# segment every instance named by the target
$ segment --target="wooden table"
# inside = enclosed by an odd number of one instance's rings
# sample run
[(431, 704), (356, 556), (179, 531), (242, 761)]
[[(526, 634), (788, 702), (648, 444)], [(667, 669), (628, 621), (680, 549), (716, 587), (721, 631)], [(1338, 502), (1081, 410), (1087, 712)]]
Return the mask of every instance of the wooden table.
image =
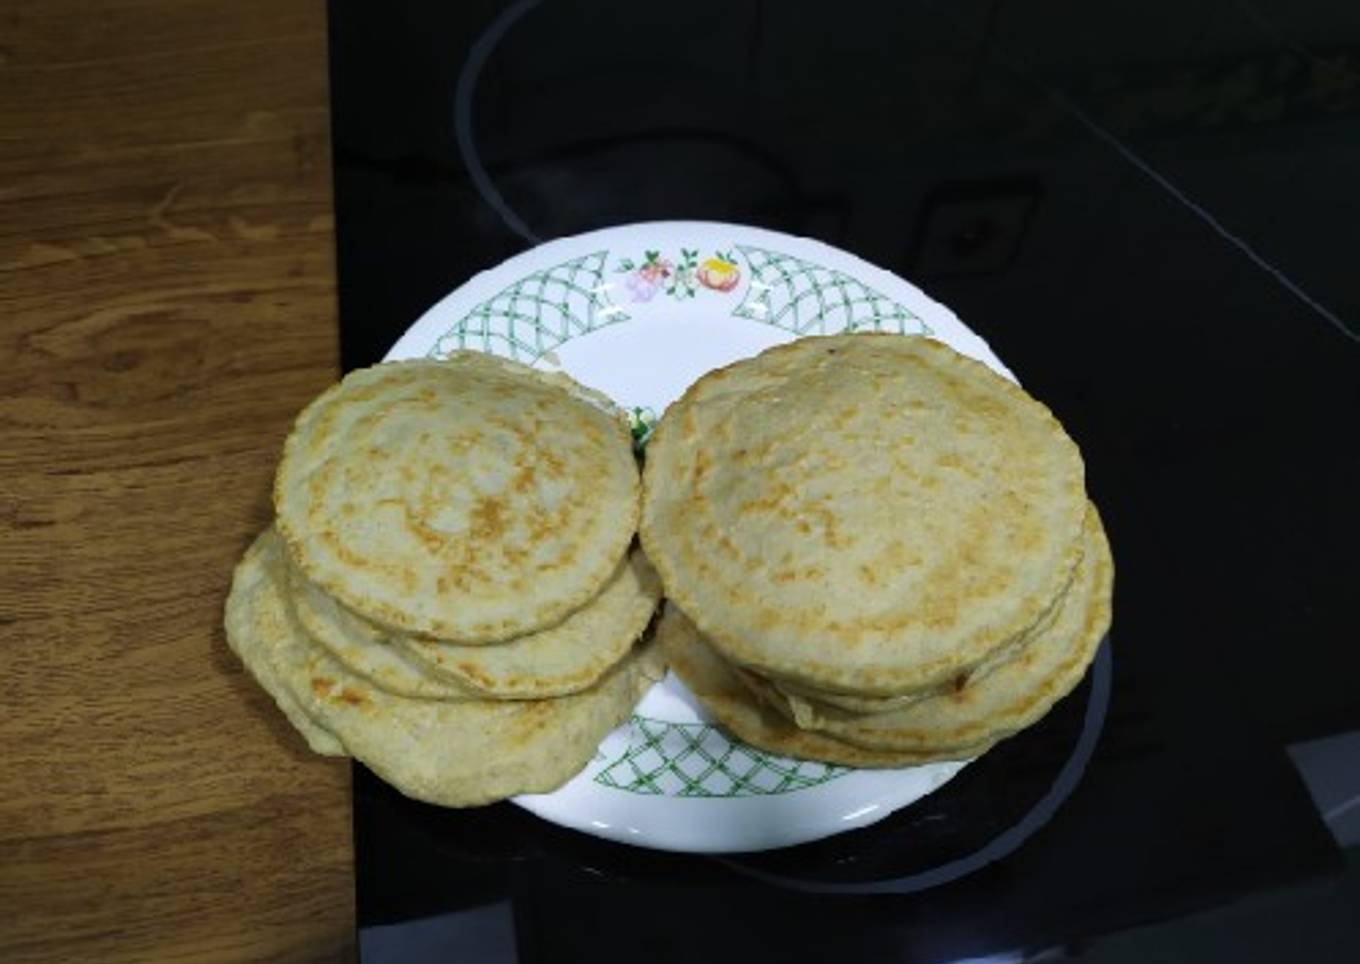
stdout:
[(310, 756), (225, 647), (220, 616), (232, 564), (270, 515), (268, 491), (275, 456), (293, 413), (336, 375), (324, 6), (314, 0), (34, 0), (0, 5), (0, 687), (0, 961), (335, 960), (353, 954), (353, 891), (348, 768)]

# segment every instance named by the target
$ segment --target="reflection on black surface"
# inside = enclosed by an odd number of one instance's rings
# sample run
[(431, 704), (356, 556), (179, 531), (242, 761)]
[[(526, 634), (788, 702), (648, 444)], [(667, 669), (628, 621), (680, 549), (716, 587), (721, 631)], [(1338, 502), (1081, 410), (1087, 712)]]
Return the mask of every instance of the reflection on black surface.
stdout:
[[(1307, 929), (1306, 960), (1360, 960), (1358, 925), (1340, 912), (1355, 885), (1284, 747), (1360, 728), (1353, 593), (1360, 580), (1360, 452), (1352, 441), (1360, 400), (1356, 345), (1341, 329), (1360, 330), (1360, 287), (1354, 271), (1360, 209), (1360, 5), (1259, 0), (1183, 0), (1175, 5), (969, 2), (854, 7), (737, 1), (718, 8), (604, 3), (585, 6), (543, 2), (490, 49), (472, 92), (472, 146), (497, 192), (534, 235), (545, 238), (649, 218), (713, 218), (813, 235), (905, 275), (954, 309), (1060, 417), (1086, 453), (1089, 488), (1107, 523), (1117, 563), (1112, 697), (1102, 737), (1084, 779), (1053, 820), (1011, 856), (961, 882), (910, 896), (807, 895), (751, 878), (749, 870), (833, 883), (900, 875), (976, 846), (1039, 798), (1072, 745), (1086, 690), (884, 827), (733, 864), (633, 850), (551, 827), (507, 805), (456, 814), (413, 805), (358, 771), (356, 809), (361, 923), (387, 923), (509, 901), (516, 940), (500, 947), (505, 959), (939, 960), (1049, 948), (1049, 959), (1148, 960), (1183, 941), (1197, 959), (1280, 960), (1279, 931)], [(500, 11), (496, 4), (337, 3), (332, 4), (334, 126), (343, 356), (348, 367), (373, 361), (431, 302), (525, 245), (467, 174), (455, 129), (455, 93), (467, 51)], [(1243, 898), (1252, 912), (1189, 916)], [(1171, 918), (1175, 927), (1081, 942)]]

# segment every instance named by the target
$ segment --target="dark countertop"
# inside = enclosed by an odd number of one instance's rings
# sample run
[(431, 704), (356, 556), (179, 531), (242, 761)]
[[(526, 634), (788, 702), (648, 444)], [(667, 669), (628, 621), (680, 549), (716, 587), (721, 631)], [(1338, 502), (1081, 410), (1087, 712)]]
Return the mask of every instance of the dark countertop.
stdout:
[[(1194, 0), (1173, 4), (921, 2), (900, 7), (737, 2), (719, 7), (633, 4), (380, 5), (332, 4), (332, 83), (343, 359), (347, 367), (373, 362), (428, 305), (473, 274), (540, 240), (628, 221), (674, 218), (738, 221), (816, 237), (903, 275), (955, 310), (1062, 420), (1082, 447), (1118, 562), (1110, 701), (1089, 766), (1055, 815), (1012, 854), (959, 881), (904, 896), (890, 882), (973, 851), (1024, 819), (1072, 755), (1093, 695), (1089, 681), (1038, 728), (883, 825), (788, 853), (726, 862), (633, 851), (553, 828), (507, 806), (450, 814), (409, 803), (358, 770), (356, 809), (360, 915), (366, 959), (383, 960), (386, 948), (457, 947), (484, 960), (656, 959), (939, 960), (1006, 954), (998, 959), (1168, 960), (1251, 959), (1360, 959), (1354, 817), (1343, 795), (1360, 793), (1360, 756), (1341, 736), (1360, 728), (1360, 657), (1352, 597), (1360, 579), (1360, 445), (1360, 284), (1354, 268), (1360, 233), (1360, 9), (1340, 3), (1295, 7), (1280, 0)], [(889, 894), (807, 893), (849, 882)]]

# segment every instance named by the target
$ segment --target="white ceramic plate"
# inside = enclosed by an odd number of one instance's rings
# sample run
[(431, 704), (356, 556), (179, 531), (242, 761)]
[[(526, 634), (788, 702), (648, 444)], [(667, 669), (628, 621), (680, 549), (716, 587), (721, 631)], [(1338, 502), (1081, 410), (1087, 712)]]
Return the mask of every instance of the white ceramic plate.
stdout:
[[(476, 276), (432, 307), (392, 348), (387, 359), (437, 356), (460, 347), (492, 352), (551, 370), (564, 370), (580, 381), (605, 392), (631, 412), (640, 435), (693, 380), (711, 369), (803, 335), (876, 330), (929, 335), (1013, 378), (984, 343), (945, 308), (902, 279), (835, 248), (811, 240), (742, 226), (704, 222), (654, 222), (606, 229), (541, 245)], [(555, 793), (516, 797), (514, 802), (549, 821), (605, 838), (660, 849), (711, 853), (761, 850), (805, 842), (875, 822), (943, 785), (965, 764), (951, 762), (894, 770), (862, 770), (776, 757), (729, 739), (673, 674), (646, 694), (629, 722), (608, 736), (587, 768)]]

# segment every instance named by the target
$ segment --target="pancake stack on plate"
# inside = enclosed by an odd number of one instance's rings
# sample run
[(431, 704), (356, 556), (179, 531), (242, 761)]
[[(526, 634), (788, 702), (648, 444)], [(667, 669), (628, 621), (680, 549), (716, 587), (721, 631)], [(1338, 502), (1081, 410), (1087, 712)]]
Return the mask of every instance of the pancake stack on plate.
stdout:
[(641, 552), (630, 548), (638, 516), (638, 476), (627, 421), (607, 400), (567, 379), (477, 352), (460, 352), (446, 360), (390, 363), (354, 372), (303, 410), (288, 438), (274, 484), (276, 523), (255, 541), (237, 568), (225, 613), (228, 642), (316, 752), (353, 755), (408, 796), (448, 806), (475, 805), (519, 793), (554, 790), (583, 767), (604, 735), (621, 722), (662, 669), (656, 645), (639, 642), (660, 598), (660, 581)]
[(972, 757), (1038, 719), (1082, 678), (1110, 621), (1113, 566), (1099, 516), (1086, 497), (1081, 453), (1049, 411), (1011, 382), (933, 339), (912, 336), (855, 334), (802, 339), (705, 375), (666, 411), (648, 445), (643, 491), (641, 541), (661, 575), (668, 601), (658, 632), (670, 665), (710, 711), (742, 740), (775, 753), (859, 766), (893, 766)]

